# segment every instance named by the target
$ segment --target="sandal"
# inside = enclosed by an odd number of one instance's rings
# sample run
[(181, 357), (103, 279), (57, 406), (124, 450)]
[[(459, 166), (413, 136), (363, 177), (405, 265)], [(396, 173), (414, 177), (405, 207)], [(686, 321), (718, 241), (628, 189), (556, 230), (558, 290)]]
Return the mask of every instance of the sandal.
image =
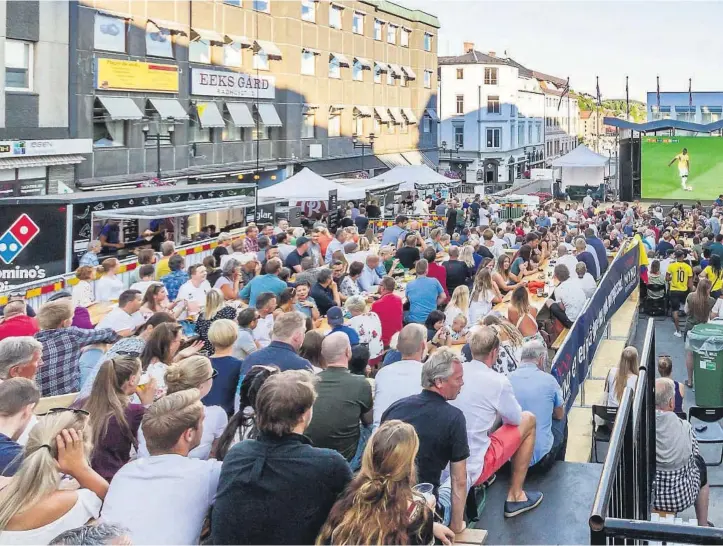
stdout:
[(685, 380), (684, 383), (687, 388), (692, 389), (693, 389), (693, 383), (688, 381), (689, 380)]

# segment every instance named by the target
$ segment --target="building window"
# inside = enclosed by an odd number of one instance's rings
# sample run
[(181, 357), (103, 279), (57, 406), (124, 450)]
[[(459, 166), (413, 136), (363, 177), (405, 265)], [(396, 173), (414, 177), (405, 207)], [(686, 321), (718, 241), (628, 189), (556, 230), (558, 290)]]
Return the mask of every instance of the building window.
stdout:
[(341, 77), (340, 65), (339, 60), (335, 57), (331, 55), (329, 62), (329, 66), (328, 77), (338, 79)]
[(354, 12), (352, 22), (352, 29), (353, 33), (358, 34), (364, 34), (364, 14), (358, 12)]
[(500, 103), (499, 96), (488, 96), (487, 101), (487, 114), (500, 114)]
[(152, 56), (169, 58), (173, 58), (173, 53), (172, 38), (168, 29), (160, 28), (149, 22), (146, 27), (146, 52), (148, 56)]
[(491, 129), (488, 128), (486, 132), (486, 141), (487, 139), (486, 146), (488, 148), (500, 148), (501, 129), (497, 128)]
[(387, 124), (387, 134), (395, 134), (395, 128), (394, 123), (393, 121), (389, 121)]
[(485, 68), (484, 73), (484, 85), (498, 85), (498, 68)]
[(364, 123), (363, 125), (364, 118), (360, 115), (356, 115), (353, 120), (353, 129), (352, 134), (355, 135), (360, 136), (364, 134)]
[(357, 59), (353, 63), (352, 73), (354, 82), (355, 81), (363, 81), (363, 68), (361, 64)]
[(382, 71), (380, 66), (376, 64), (374, 66), (374, 83), (379, 84), (383, 83), (382, 82)]
[(513, 123), (510, 128), (510, 149), (516, 148), (515, 147), (515, 133), (516, 127)]
[(189, 61), (206, 64), (211, 64), (211, 45), (209, 40), (197, 40), (189, 43)]
[(454, 126), (454, 140), (455, 148), (464, 148), (464, 126)]
[(5, 41), (5, 90), (24, 91), (32, 91), (33, 87), (33, 43), (7, 39)]
[(403, 71), (399, 78), (400, 80), (400, 87), (407, 87), (408, 85), (408, 79), (405, 73)]
[(270, 128), (265, 126), (257, 110), (254, 107), (253, 117), (255, 124), (252, 130), (252, 140), (268, 140), (270, 137)]
[(333, 28), (342, 29), (342, 8), (338, 7), (339, 6), (330, 5), (329, 14), (329, 26)]
[(312, 112), (308, 112), (302, 116), (301, 139), (311, 139), (315, 138), (315, 114)]
[(235, 125), (231, 120), (227, 120), (225, 126), (222, 131), (222, 141), (240, 141), (242, 136), (242, 128)]
[(457, 95), (456, 98), (456, 114), (464, 114), (464, 95)]
[(374, 134), (378, 136), (379, 135), (381, 135), (382, 130), (382, 126), (381, 121), (379, 117), (375, 115), (374, 118)]
[(262, 50), (260, 50), (253, 54), (253, 61), (252, 65), (254, 69), (263, 70), (269, 70), (269, 61), (267, 53)]
[(464, 78), (464, 69), (458, 68), (460, 69), (456, 69), (456, 79), (459, 80), (463, 80)]
[(394, 81), (395, 79), (391, 68), (389, 68), (386, 74), (386, 80), (387, 85), (392, 86), (394, 86)]
[(431, 88), (432, 72), (430, 71), (426, 71), (425, 69), (424, 74), (424, 87), (427, 88)]
[(316, 56), (313, 52), (309, 51), (302, 51), (301, 64), (301, 74), (306, 75), (315, 75), (315, 68)]
[(316, 22), (316, 0), (302, 0), (301, 5), (301, 14), (302, 20), (310, 22)]
[(400, 45), (403, 47), (409, 47), (409, 43), (411, 31), (404, 29), (403, 28), (400, 37)]
[(525, 128), (524, 124), (519, 124), (518, 127), (518, 138), (517, 147), (521, 147), (525, 145), (524, 139), (525, 141)]
[(396, 33), (397, 29), (396, 25), (388, 24), (387, 29), (387, 43), (394, 44), (396, 43)]
[(559, 140), (555, 140), (554, 143), (554, 153), (555, 155), (559, 155), (560, 151), (560, 142)]
[(329, 115), (328, 130), (328, 137), (337, 137), (341, 136), (341, 113), (333, 113)]
[(679, 120), (689, 122), (695, 122), (695, 117), (696, 107), (676, 107), (676, 119)]
[(374, 39), (378, 41), (382, 41), (383, 22), (377, 19), (375, 19), (374, 24)]
[(528, 140), (527, 138), (528, 144), (533, 144), (533, 128), (532, 124), (529, 124), (528, 127)]
[(424, 33), (424, 41), (423, 45), (425, 51), (431, 51), (432, 49), (432, 35), (428, 33)]
[(268, 0), (253, 0), (253, 9), (257, 11), (268, 12), (266, 13), (270, 12), (270, 1)]
[[(95, 100), (93, 112), (93, 147), (121, 147), (125, 146), (126, 134), (126, 122), (122, 120), (112, 120), (107, 112), (99, 101)], [(6, 53), (7, 51), (7, 40), (6, 42)]]
[(96, 13), (94, 27), (94, 48), (97, 50), (102, 50), (122, 53), (126, 53), (126, 19), (108, 16), (100, 13)]
[(189, 142), (196, 143), (205, 143), (211, 141), (211, 132), (210, 128), (203, 128), (201, 125), (197, 114), (195, 114), (190, 117), (189, 124)]
[(422, 127), (423, 133), (427, 134), (431, 133), (431, 129), (432, 121), (430, 117), (428, 116), (424, 116), (422, 122)]
[(241, 7), (242, 3), (242, 1), (240, 0), (223, 0), (223, 3), (226, 4), (238, 7)]
[(400, 129), (400, 133), (403, 134), (407, 134), (408, 132), (408, 125), (406, 121), (407, 120), (402, 119), (399, 123)]
[(715, 122), (720, 120), (723, 112), (723, 107), (717, 106), (702, 106), (701, 108), (702, 116), (701, 121), (703, 124), (707, 124)]
[(233, 67), (242, 67), (242, 45), (237, 42), (231, 42), (233, 43), (223, 45), (223, 62), (224, 66)]

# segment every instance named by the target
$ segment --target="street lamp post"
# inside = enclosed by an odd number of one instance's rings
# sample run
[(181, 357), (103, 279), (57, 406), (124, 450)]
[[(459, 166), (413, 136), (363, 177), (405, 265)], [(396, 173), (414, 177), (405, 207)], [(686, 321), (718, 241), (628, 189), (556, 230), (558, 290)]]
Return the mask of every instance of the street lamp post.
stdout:
[(162, 177), (161, 162), (161, 141), (171, 144), (171, 137), (174, 130), (174, 118), (172, 117), (167, 118), (169, 124), (168, 129), (168, 135), (162, 135), (160, 132), (160, 125), (162, 121), (160, 118), (157, 120), (156, 131), (153, 135), (149, 134), (150, 131), (149, 118), (143, 118), (143, 123), (142, 129), (146, 140), (155, 140), (157, 156), (157, 171), (156, 176), (159, 183), (160, 183)]
[(366, 149), (373, 150), (374, 141), (376, 137), (373, 132), (369, 134), (368, 139), (369, 142), (367, 143), (360, 141), (356, 132), (353, 136), (352, 141), (353, 148), (356, 149), (360, 148), (362, 150), (361, 159), (361, 171), (364, 172), (364, 157)]
[(454, 149), (450, 148), (448, 150), (446, 141), (442, 141), (441, 146), (442, 144), (441, 153), (449, 153), (449, 171), (452, 172), (452, 167), (453, 153), (456, 153), (456, 156), (459, 157), (459, 152), (462, 146), (458, 144), (456, 144)]

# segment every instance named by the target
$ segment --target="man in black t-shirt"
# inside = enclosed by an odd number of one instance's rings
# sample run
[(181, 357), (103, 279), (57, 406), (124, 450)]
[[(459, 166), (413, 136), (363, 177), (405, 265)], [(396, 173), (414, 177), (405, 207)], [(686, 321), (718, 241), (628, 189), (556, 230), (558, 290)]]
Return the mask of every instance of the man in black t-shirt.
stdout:
[(420, 251), (416, 246), (417, 238), (417, 234), (409, 234), (405, 240), (405, 246), (397, 250), (396, 257), (399, 261), (406, 269), (410, 269), (414, 268), (415, 264), (420, 258)]
[(302, 271), (301, 262), (302, 259), (309, 256), (308, 251), (311, 240), (304, 236), (302, 236), (296, 239), (296, 249), (288, 254), (284, 265), (295, 273), (299, 273)]
[(471, 278), (472, 273), (466, 263), (459, 260), (459, 247), (450, 246), (449, 251), (449, 260), (441, 264), (445, 269), (447, 274), (446, 281), (448, 293), (451, 295), (458, 286), (466, 285)]
[(356, 226), (360, 235), (364, 235), (366, 231), (369, 224), (369, 219), (366, 213), (366, 209), (363, 205), (359, 207), (359, 213), (355, 219), (354, 218), (354, 223)]

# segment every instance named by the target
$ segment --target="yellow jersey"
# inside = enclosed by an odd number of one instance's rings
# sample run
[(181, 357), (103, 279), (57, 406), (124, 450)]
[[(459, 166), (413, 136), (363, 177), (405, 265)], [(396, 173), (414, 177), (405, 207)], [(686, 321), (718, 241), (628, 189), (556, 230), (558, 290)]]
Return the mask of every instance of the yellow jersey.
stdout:
[(712, 286), (711, 291), (717, 291), (723, 289), (723, 270), (721, 270), (717, 277), (711, 266), (707, 266), (704, 270), (704, 273), (710, 281)]
[(688, 282), (693, 274), (691, 266), (684, 262), (675, 262), (668, 266), (667, 273), (671, 274), (670, 291), (688, 291)]
[(689, 156), (686, 152), (686, 154), (681, 153), (677, 155), (676, 154), (675, 158), (678, 162), (678, 167), (680, 168), (682, 167), (688, 169), (689, 167)]
[(156, 267), (156, 280), (160, 280), (164, 276), (170, 273), (170, 268), (168, 264), (169, 258), (166, 257), (161, 259), (158, 263)]

